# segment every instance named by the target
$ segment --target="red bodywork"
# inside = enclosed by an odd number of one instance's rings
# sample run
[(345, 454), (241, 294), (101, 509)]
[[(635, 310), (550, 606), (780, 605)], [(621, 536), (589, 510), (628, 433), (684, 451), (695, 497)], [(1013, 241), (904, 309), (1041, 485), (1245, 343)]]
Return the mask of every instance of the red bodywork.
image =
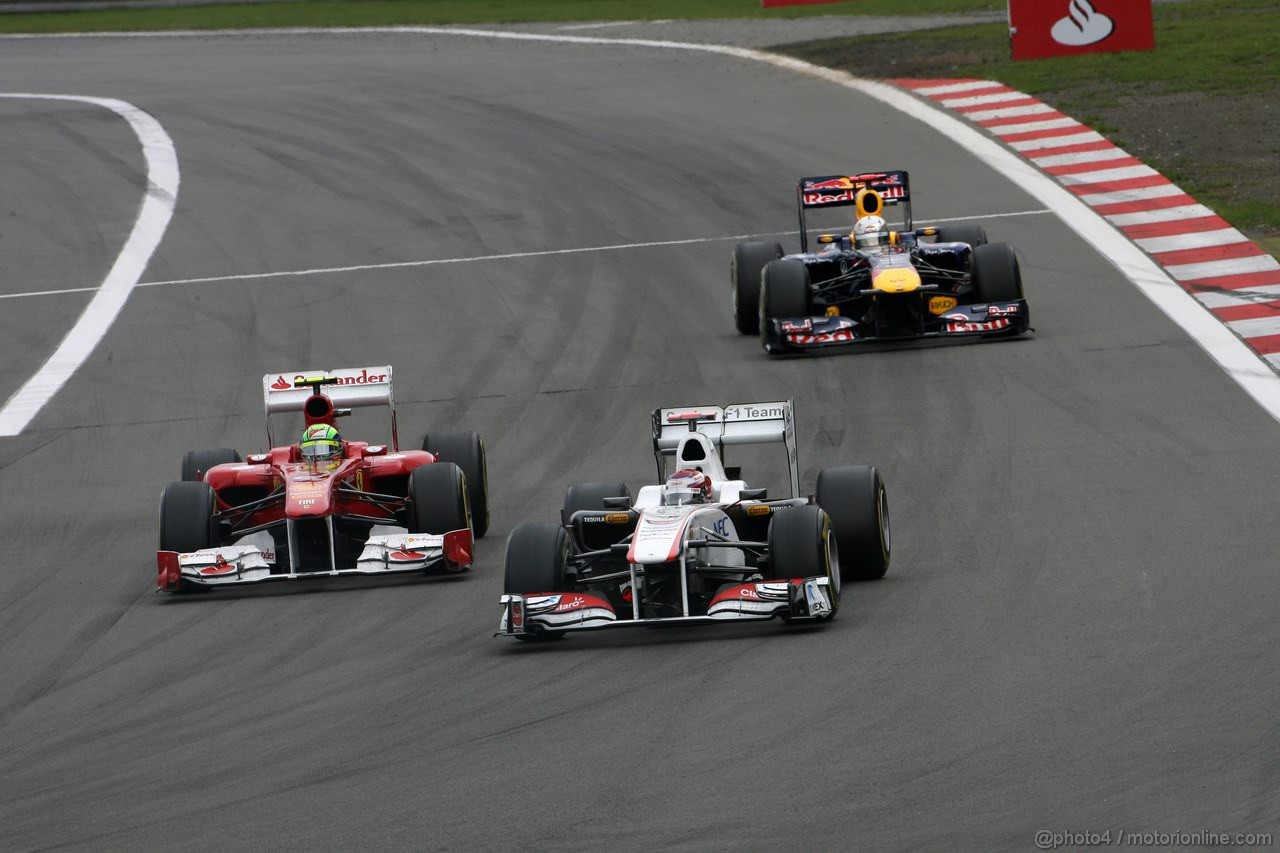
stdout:
[[(402, 508), (408, 475), (416, 468), (436, 461), (433, 455), (425, 451), (404, 451), (388, 453), (385, 446), (370, 447), (366, 442), (344, 442), (344, 458), (330, 469), (326, 465), (318, 468), (302, 460), (296, 445), (271, 449), (270, 453), (250, 456), (245, 463), (232, 463), (216, 466), (205, 473), (204, 479), (214, 490), (219, 511), (236, 528), (250, 528), (287, 518), (321, 518), (331, 515), (356, 515), (398, 524), (396, 512)], [(371, 501), (369, 493), (399, 500)], [(281, 491), (280, 500), (261, 502)], [(254, 507), (238, 513), (236, 509), (250, 504)]]

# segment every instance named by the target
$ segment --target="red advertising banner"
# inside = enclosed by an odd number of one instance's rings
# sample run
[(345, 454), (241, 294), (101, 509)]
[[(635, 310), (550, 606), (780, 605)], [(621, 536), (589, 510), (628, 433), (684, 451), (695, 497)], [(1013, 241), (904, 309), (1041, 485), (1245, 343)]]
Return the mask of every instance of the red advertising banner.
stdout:
[(761, 0), (762, 8), (816, 4), (823, 3), (844, 2), (844, 0)]
[(1018, 60), (1098, 52), (1112, 52), (1134, 50), (1148, 50), (1154, 48), (1152, 0), (1009, 0), (1009, 9), (1013, 59)]

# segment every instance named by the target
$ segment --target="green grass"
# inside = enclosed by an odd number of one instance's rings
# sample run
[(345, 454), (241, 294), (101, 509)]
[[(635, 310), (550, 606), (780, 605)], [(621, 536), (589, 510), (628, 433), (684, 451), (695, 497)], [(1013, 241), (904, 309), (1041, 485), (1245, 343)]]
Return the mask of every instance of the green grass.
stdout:
[(909, 4), (894, 0), (858, 0), (830, 4), (762, 9), (759, 0), (311, 0), (304, 2), (217, 5), (151, 9), (127, 9), (46, 13), (0, 14), (0, 32), (15, 33), (187, 29), (464, 24), (618, 20), (803, 17), (821, 15), (912, 15), (1004, 11), (1006, 0), (913, 0)]

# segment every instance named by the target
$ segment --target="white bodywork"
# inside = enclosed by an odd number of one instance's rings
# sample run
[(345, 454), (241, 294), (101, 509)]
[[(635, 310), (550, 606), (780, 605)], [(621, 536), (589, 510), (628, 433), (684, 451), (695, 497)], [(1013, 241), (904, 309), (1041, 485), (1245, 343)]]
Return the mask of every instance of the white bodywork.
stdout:
[(214, 586), (302, 577), (311, 578), (327, 575), (380, 574), (423, 570), (444, 560), (444, 535), (396, 533), (370, 536), (354, 568), (302, 573), (273, 574), (272, 569), (276, 561), (274, 552), (268, 544), (240, 544), (217, 547), (177, 555), (182, 579), (202, 586)]

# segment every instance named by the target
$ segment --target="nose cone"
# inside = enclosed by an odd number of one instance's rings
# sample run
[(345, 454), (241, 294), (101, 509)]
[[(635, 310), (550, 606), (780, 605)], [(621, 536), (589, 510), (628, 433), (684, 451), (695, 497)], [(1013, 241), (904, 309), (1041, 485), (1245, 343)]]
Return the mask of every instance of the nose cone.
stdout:
[(921, 285), (921, 280), (917, 271), (911, 268), (900, 267), (881, 270), (874, 275), (872, 283), (873, 289), (886, 293), (907, 293), (917, 290)]

